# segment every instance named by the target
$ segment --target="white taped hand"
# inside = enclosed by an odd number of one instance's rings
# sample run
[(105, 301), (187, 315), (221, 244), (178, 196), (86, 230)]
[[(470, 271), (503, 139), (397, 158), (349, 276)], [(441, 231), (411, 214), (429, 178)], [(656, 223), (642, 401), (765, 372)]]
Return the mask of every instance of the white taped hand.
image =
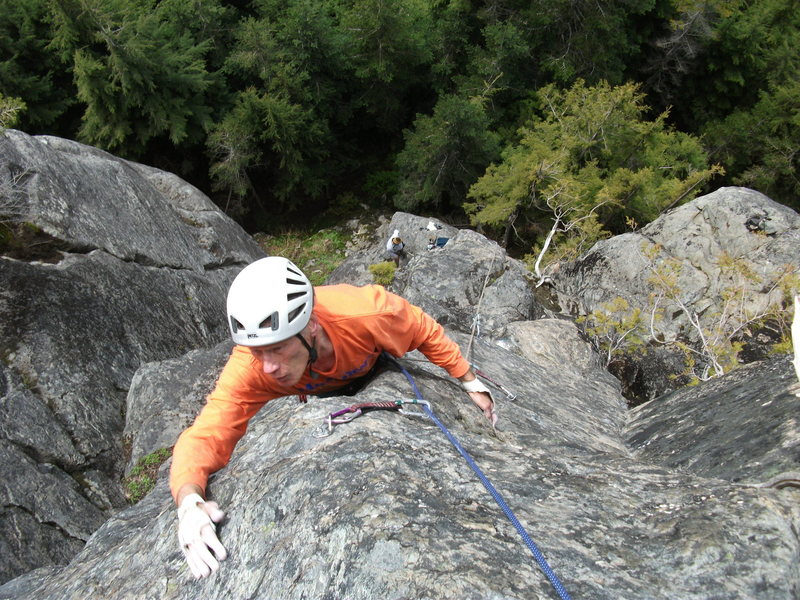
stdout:
[(224, 517), (224, 513), (215, 502), (207, 502), (197, 493), (186, 495), (178, 509), (178, 536), (180, 545), (190, 569), (195, 578), (199, 579), (205, 577), (218, 570), (220, 560), (227, 558), (227, 553), (217, 537), (215, 524), (221, 521)]
[(472, 381), (462, 381), (461, 384), (463, 388), (469, 395), (472, 400), (494, 427), (497, 422), (498, 416), (495, 410), (495, 403), (490, 391), (476, 376)]

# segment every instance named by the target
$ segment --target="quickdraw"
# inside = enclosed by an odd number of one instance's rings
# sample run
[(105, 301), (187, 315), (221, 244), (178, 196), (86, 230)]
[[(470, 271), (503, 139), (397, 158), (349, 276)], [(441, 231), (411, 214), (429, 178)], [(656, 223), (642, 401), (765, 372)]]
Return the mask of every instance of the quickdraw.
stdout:
[(315, 437), (324, 437), (331, 434), (335, 425), (348, 423), (370, 410), (395, 410), (402, 414), (410, 416), (426, 416), (422, 411), (409, 410), (403, 407), (409, 405), (417, 405), (430, 406), (428, 401), (413, 399), (400, 399), (392, 401), (383, 401), (358, 403), (337, 411), (332, 412), (326, 417), (327, 432), (322, 435), (315, 435)]
[(383, 409), (392, 410), (399, 409), (399, 404), (392, 402), (364, 402), (366, 403), (354, 404), (341, 410), (333, 412), (328, 415), (327, 420), (330, 429), (332, 430), (332, 426), (349, 422), (362, 414), (364, 410), (373, 409)]
[(517, 399), (516, 395), (501, 384), (490, 377), (478, 368), (473, 364), (472, 367), (475, 374), (488, 382), (506, 395), (509, 401), (513, 401)]

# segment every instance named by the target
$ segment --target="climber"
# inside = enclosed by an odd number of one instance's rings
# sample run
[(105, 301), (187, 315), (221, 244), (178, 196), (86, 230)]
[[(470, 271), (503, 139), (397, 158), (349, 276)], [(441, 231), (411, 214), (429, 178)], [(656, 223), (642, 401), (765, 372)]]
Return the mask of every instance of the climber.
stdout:
[(386, 244), (386, 259), (394, 261), (397, 266), (399, 266), (401, 258), (405, 258), (406, 254), (404, 249), (405, 245), (399, 235), (399, 230), (395, 229), (393, 233), (387, 241)]
[(383, 350), (397, 358), (417, 348), (432, 362), (460, 380), (463, 388), (485, 417), (495, 424), (494, 402), (487, 388), (478, 380), (456, 344), (446, 336), (442, 326), (416, 306), (378, 286), (331, 285), (313, 288), (306, 276), (289, 259), (268, 256), (249, 265), (238, 274), (229, 289), (227, 300), (228, 325), (236, 345), (196, 421), (181, 434), (174, 448), (169, 485), (178, 507), (178, 535), (181, 548), (195, 578), (202, 578), (217, 570), (228, 554), (216, 535), (216, 525), (225, 515), (215, 502), (204, 500), (208, 476), (227, 464), (250, 419), (270, 400), (288, 395), (318, 395), (340, 389), (369, 374)]

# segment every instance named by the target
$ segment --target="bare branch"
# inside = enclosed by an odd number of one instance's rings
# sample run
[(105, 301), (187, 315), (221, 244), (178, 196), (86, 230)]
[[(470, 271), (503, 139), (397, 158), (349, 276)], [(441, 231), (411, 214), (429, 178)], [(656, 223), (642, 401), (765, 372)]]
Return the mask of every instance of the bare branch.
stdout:
[(25, 220), (27, 213), (27, 205), (22, 192), (22, 182), (31, 173), (26, 170), (15, 173), (8, 173), (0, 176), (0, 223), (15, 223)]

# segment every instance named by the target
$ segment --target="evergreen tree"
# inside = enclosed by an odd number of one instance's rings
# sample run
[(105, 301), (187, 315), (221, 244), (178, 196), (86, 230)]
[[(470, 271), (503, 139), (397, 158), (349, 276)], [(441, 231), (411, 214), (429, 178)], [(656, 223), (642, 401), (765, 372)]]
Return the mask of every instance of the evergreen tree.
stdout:
[(800, 13), (794, 0), (712, 0), (704, 2), (673, 2), (680, 11), (674, 18), (670, 35), (655, 42), (661, 43), (662, 59), (651, 66), (656, 72), (663, 85), (653, 85), (653, 76), (648, 81), (648, 90), (661, 106), (674, 105), (674, 119), (682, 128), (698, 132), (710, 121), (721, 119), (735, 111), (748, 110), (758, 102), (761, 92), (784, 84), (797, 74), (800, 67)]
[(375, 122), (377, 128), (397, 134), (413, 113), (414, 98), (409, 93), (420, 91), (420, 84), (426, 84), (428, 67), (432, 60), (432, 44), (433, 22), (426, 3), (410, 0), (355, 0), (340, 7), (338, 16), (340, 29), (347, 37), (347, 61), (355, 78), (358, 102), (366, 115)]
[(202, 141), (211, 123), (212, 111), (209, 95), (216, 77), (206, 70), (205, 58), (212, 46), (209, 40), (195, 40), (183, 22), (175, 19), (174, 4), (139, 0), (52, 0), (55, 32), (52, 44), (72, 66), (79, 98), (86, 106), (79, 135), (82, 140), (130, 157), (140, 157), (149, 141), (165, 135), (174, 145)]
[(208, 145), (216, 160), (212, 169), (217, 188), (241, 199), (239, 209), (246, 212), (251, 200), (265, 208), (272, 205), (284, 211), (304, 206), (306, 202), (336, 195), (341, 187), (356, 189), (360, 181), (378, 180), (367, 175), (369, 169), (385, 169), (390, 153), (399, 145), (399, 129), (409, 123), (417, 102), (429, 102), (427, 93), (417, 96), (431, 58), (432, 15), (425, 4), (410, 0), (360, 0), (348, 3), (295, 0), (284, 2), (265, 0), (257, 4), (257, 17), (246, 20), (238, 28), (235, 45), (224, 70), (235, 87), (241, 87), (234, 105), (215, 128)]
[[(800, 78), (800, 14), (792, 0), (624, 0), (613, 3), (575, 0), (265, 0), (0, 0), (0, 95), (18, 99), (27, 109), (16, 113), (20, 129), (78, 139), (175, 172), (204, 188), (209, 170), (218, 203), (243, 220), (269, 214), (256, 228), (275, 222), (273, 216), (313, 205), (320, 210), (342, 198), (391, 197), (404, 209), (458, 207), (504, 145), (504, 157), (471, 192), (474, 222), (499, 227), (506, 242), (516, 229), (523, 237), (550, 232), (549, 220), (567, 205), (576, 221), (571, 234), (557, 233), (556, 244), (625, 230), (625, 218), (647, 222), (686, 186), (695, 194), (704, 178), (706, 159), (693, 134), (702, 133), (712, 158), (725, 164), (729, 182), (755, 187), (788, 204), (797, 204), (797, 82)], [(613, 110), (601, 97), (632, 77), (640, 79), (654, 109), (649, 111), (641, 100), (621, 99)], [(602, 115), (590, 116), (592, 106), (608, 109), (615, 127), (604, 126), (605, 151), (579, 138), (578, 122), (590, 128)], [(557, 198), (583, 198), (549, 206), (541, 190), (557, 180), (565, 184)], [(579, 78), (586, 82), (563, 94), (547, 84), (571, 85)], [(516, 171), (537, 157), (535, 176)], [(582, 113), (570, 93), (590, 99)], [(559, 117), (542, 102), (563, 105)], [(626, 103), (642, 110), (620, 110)]]
[(638, 60), (643, 46), (647, 41), (642, 35), (649, 30), (643, 17), (655, 8), (655, 0), (621, 0), (614, 2), (597, 2), (593, 0), (550, 0), (536, 2), (525, 14), (533, 25), (532, 30), (536, 35), (530, 39), (531, 48), (538, 39), (537, 53), (542, 57), (540, 61), (543, 69), (550, 74), (549, 80), (569, 84), (579, 78), (592, 83), (602, 80), (617, 84), (623, 83), (630, 65)]
[(419, 115), (412, 130), (405, 131), (406, 145), (396, 160), (401, 174), (401, 183), (394, 205), (404, 210), (417, 210), (422, 208), (451, 209), (460, 205), (466, 198), (467, 191), (498, 153), (498, 136), (489, 130), (487, 116), (480, 98), (469, 99), (457, 96), (445, 96), (437, 104), (432, 115)]
[(7, 127), (12, 127), (16, 124), (20, 114), (27, 108), (25, 104), (20, 98), (6, 97), (0, 92), (0, 132)]
[(474, 224), (502, 227), (508, 240), (514, 230), (549, 232), (538, 251), (545, 252), (552, 241), (558, 245), (558, 256), (576, 256), (600, 238), (623, 230), (626, 223), (644, 224), (655, 218), (665, 209), (690, 199), (701, 190), (700, 185), (719, 169), (707, 167), (707, 158), (697, 138), (672, 130), (666, 124), (666, 113), (653, 120), (645, 119), (648, 109), (637, 85), (611, 86), (604, 82), (590, 88), (579, 80), (567, 91), (549, 85), (538, 92), (541, 114), (520, 131), (520, 142), (504, 150), (502, 161), (489, 167), (486, 173), (469, 190), (470, 201), (464, 205)]
[(56, 54), (48, 50), (49, 28), (46, 22), (48, 11), (47, 0), (0, 0), (0, 93), (17, 97), (25, 103), (27, 110), (20, 114), (18, 124), (22, 129), (43, 130), (53, 133), (61, 133), (56, 124), (74, 104), (75, 91), (69, 75), (64, 76)]
[(713, 145), (713, 155), (733, 173), (732, 180), (734, 184), (750, 187), (762, 192), (774, 200), (800, 211), (800, 74), (786, 83), (761, 92), (759, 102), (750, 110), (737, 111), (722, 120), (710, 123), (706, 129), (706, 136)]
[[(226, 211), (238, 216), (248, 213), (252, 207), (241, 201), (250, 194), (262, 213), (275, 213), (295, 206), (303, 194), (315, 196), (326, 181), (312, 170), (324, 158), (325, 148), (323, 141), (327, 134), (324, 123), (317, 121), (313, 112), (276, 94), (264, 93), (252, 88), (239, 94), (236, 104), (209, 136), (208, 147), (216, 159), (210, 170), (218, 188), (227, 191)], [(271, 166), (274, 179), (267, 190), (272, 198), (278, 201), (277, 206), (268, 206), (262, 196), (260, 178), (255, 184), (250, 173), (255, 166)]]
[(337, 157), (328, 162), (335, 139), (331, 132), (331, 122), (337, 119), (348, 120), (350, 110), (342, 90), (345, 65), (343, 37), (339, 33), (328, 6), (307, 0), (290, 3), (261, 2), (258, 16), (242, 21), (236, 32), (236, 43), (223, 68), (232, 84), (242, 88), (236, 94), (234, 104), (214, 128), (206, 143), (213, 159), (211, 170), (215, 188), (227, 194), (226, 204), (239, 216), (252, 210), (250, 198), (259, 212), (274, 212), (300, 206), (304, 198), (320, 196), (328, 179), (336, 172)]

